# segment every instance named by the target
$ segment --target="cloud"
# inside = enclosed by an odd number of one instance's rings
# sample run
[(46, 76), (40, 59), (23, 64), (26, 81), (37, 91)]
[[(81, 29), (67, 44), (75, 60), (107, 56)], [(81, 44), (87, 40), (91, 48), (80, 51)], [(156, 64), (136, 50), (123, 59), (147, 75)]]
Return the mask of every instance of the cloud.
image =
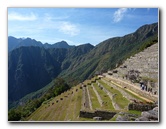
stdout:
[(63, 33), (71, 36), (75, 36), (79, 34), (80, 31), (77, 26), (68, 22), (62, 22), (59, 27), (59, 31)]
[(67, 16), (55, 16), (48, 14), (50, 13), (45, 13), (42, 19), (46, 21), (47, 22), (51, 21), (51, 22), (56, 20), (57, 21), (65, 20), (69, 18), (69, 16), (65, 15)]
[(28, 15), (24, 15), (14, 12), (10, 13), (8, 15), (8, 20), (12, 20), (23, 21), (32, 21), (37, 20), (37, 16), (33, 13), (31, 13)]
[(126, 8), (121, 8), (116, 11), (115, 12), (113, 17), (114, 19), (112, 20), (116, 23), (121, 21), (126, 13), (128, 9)]

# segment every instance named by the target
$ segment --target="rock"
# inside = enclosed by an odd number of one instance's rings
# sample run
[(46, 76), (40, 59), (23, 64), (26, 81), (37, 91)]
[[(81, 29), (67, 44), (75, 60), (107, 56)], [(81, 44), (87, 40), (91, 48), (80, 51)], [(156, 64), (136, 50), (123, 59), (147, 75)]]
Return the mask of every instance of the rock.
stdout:
[(142, 112), (141, 115), (142, 116), (138, 118), (134, 121), (157, 121), (158, 119), (158, 107), (156, 107), (151, 110)]
[(148, 118), (149, 119), (158, 120), (158, 113), (152, 110), (151, 110), (147, 112), (142, 112), (141, 116), (144, 117)]
[(156, 107), (152, 109), (155, 111), (158, 112), (158, 107)]
[(135, 120), (136, 121), (149, 121), (148, 118), (144, 117), (140, 117)]
[(119, 115), (118, 115), (116, 119), (116, 121), (130, 121), (129, 117), (126, 115), (123, 116)]
[(102, 117), (93, 117), (94, 120), (98, 121), (102, 120)]
[(131, 121), (135, 121), (137, 119), (135, 117), (131, 117), (130, 119)]

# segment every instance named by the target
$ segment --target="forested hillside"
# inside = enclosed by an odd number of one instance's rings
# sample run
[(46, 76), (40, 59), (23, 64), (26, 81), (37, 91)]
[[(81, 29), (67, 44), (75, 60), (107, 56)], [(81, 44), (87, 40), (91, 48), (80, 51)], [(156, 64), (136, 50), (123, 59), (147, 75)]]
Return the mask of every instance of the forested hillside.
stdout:
[[(47, 48), (36, 46), (37, 45), (31, 46), (22, 46), (15, 49), (9, 52), (8, 61), (8, 94), (9, 104), (21, 98), (30, 93), (38, 90), (44, 87), (54, 79), (58, 77), (64, 78), (67, 83), (71, 86), (73, 86), (89, 78), (90, 78), (96, 74), (102, 73), (107, 71), (113, 69), (121, 64), (129, 57), (137, 53), (154, 44), (158, 41), (158, 23), (153, 23), (155, 24), (145, 25), (141, 27), (133, 33), (126, 35), (122, 37), (117, 37), (108, 39), (100, 43), (95, 47), (90, 44), (86, 44), (69, 48)], [(33, 40), (27, 39), (31, 42)]]

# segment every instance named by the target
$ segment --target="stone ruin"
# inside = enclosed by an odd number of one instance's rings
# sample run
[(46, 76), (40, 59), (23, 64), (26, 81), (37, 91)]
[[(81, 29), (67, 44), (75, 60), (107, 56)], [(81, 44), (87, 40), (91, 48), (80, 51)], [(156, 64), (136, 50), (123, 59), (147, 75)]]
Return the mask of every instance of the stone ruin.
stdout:
[(141, 111), (145, 111), (152, 110), (155, 106), (156, 108), (156, 104), (149, 104), (145, 103), (147, 104), (141, 103), (130, 103), (128, 106), (128, 110), (134, 110)]
[(133, 82), (139, 82), (140, 78), (140, 76), (139, 78), (140, 72), (137, 70), (132, 70), (128, 71), (128, 72), (125, 77), (127, 78), (125, 79), (128, 79)]
[(96, 119), (94, 118), (98, 119), (97, 118), (100, 120), (108, 120), (112, 118), (116, 113), (117, 112), (105, 111), (101, 110), (103, 111), (100, 110), (97, 110), (95, 111), (90, 111), (92, 112), (88, 111), (80, 111), (79, 117), (89, 118)]

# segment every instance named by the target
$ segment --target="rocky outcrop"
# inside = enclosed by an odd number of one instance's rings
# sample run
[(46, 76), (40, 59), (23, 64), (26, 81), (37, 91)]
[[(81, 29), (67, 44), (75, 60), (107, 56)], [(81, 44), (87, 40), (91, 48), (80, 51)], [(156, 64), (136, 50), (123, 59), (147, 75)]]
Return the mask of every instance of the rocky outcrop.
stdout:
[(158, 121), (158, 115), (159, 117), (158, 111), (158, 107), (156, 107), (151, 110), (142, 112), (141, 115), (142, 116), (138, 118), (134, 121)]
[(135, 121), (137, 119), (138, 115), (124, 112), (121, 112), (117, 114), (116, 121)]
[(139, 115), (136, 114), (133, 114), (125, 112), (121, 112), (117, 113), (114, 117), (116, 117), (116, 119), (114, 120), (119, 121), (158, 121), (158, 107), (156, 107), (151, 110), (142, 112), (140, 117)]

